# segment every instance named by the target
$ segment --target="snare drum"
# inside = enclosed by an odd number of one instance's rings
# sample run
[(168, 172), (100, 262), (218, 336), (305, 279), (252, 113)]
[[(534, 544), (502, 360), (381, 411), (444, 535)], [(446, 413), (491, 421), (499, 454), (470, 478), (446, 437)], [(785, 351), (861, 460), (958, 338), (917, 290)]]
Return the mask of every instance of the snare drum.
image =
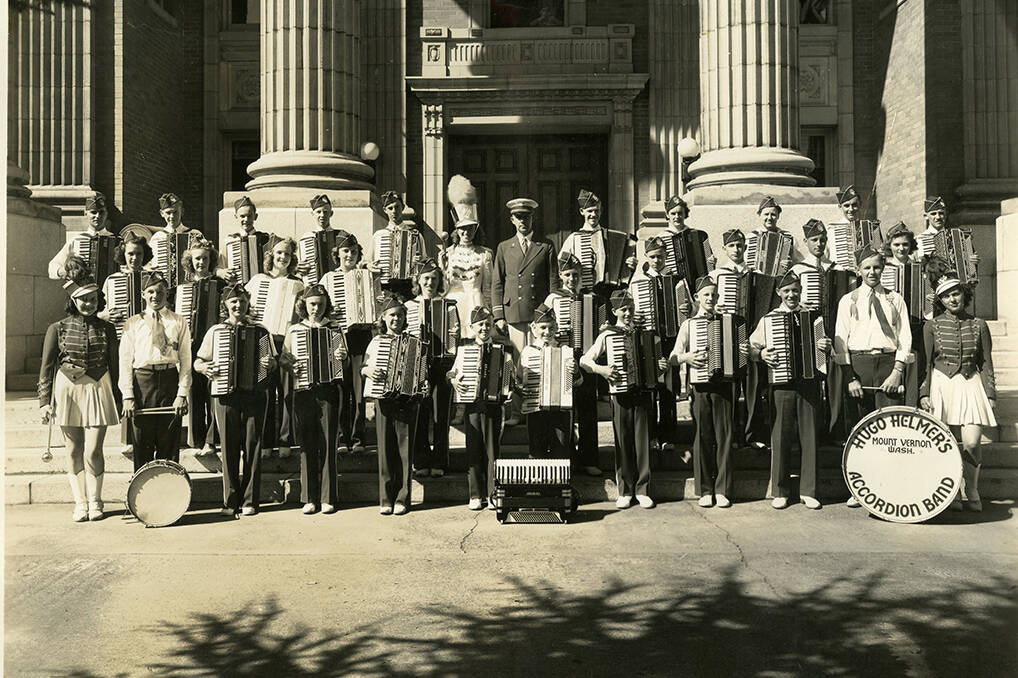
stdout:
[(890, 406), (870, 413), (856, 425), (847, 439), (843, 456), (843, 475), (851, 494), (873, 515), (892, 522), (917, 523), (931, 519), (947, 508), (959, 491), (962, 474), (962, 463), (960, 449), (949, 428), (938, 419), (919, 409), (902, 406)]
[(180, 519), (188, 509), (192, 493), (191, 481), (183, 466), (170, 460), (154, 460), (141, 467), (131, 478), (127, 493), (127, 505), (132, 515), (148, 527), (160, 527), (172, 525)]

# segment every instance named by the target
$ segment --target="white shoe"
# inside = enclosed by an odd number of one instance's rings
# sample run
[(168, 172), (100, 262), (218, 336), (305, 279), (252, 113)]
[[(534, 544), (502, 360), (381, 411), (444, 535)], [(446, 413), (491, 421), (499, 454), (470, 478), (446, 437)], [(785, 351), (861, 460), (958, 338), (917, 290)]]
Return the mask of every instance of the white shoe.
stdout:
[(336, 512), (336, 507), (331, 504), (323, 503), (321, 507), (322, 514), (331, 514)]
[(388, 505), (381, 505), (379, 512), (382, 515), (391, 515), (393, 512), (393, 507)]
[(242, 516), (253, 516), (257, 514), (257, 509), (251, 506), (246, 506), (241, 509)]
[(302, 514), (309, 515), (315, 513), (316, 509), (315, 504), (311, 503), (306, 503), (302, 508)]
[(821, 504), (816, 498), (809, 496), (801, 496), (800, 498), (803, 504), (808, 508), (813, 510), (817, 510), (821, 508)]
[(405, 515), (408, 511), (408, 507), (404, 504), (398, 502), (394, 504), (393, 511), (393, 515)]
[(196, 456), (214, 456), (217, 454), (215, 448), (207, 443), (202, 449), (197, 452)]
[(785, 497), (775, 497), (771, 504), (773, 508), (778, 509), (785, 509), (788, 505), (788, 499)]
[(474, 511), (483, 510), (483, 505), (481, 499), (477, 498), (472, 498), (469, 500), (468, 507), (469, 509)]
[(720, 508), (727, 508), (731, 507), (732, 503), (725, 495), (721, 494), (717, 494), (715, 497), (716, 506)]
[(75, 522), (87, 522), (89, 513), (87, 503), (77, 503), (72, 513), (72, 520)]
[(616, 502), (616, 507), (619, 509), (627, 509), (631, 506), (632, 502), (632, 497), (628, 496), (619, 496)]
[(647, 509), (653, 508), (656, 505), (653, 499), (646, 495), (636, 495), (636, 499), (641, 507)]
[(103, 503), (101, 502), (90, 502), (88, 512), (88, 521), (97, 521), (102, 519), (105, 517)]
[(860, 503), (858, 499), (853, 495), (848, 498), (846, 502), (846, 506), (850, 508), (855, 508), (860, 507)]
[(487, 501), (487, 509), (490, 510), (497, 510), (497, 507), (493, 499), (489, 498)]
[(445, 474), (445, 470), (438, 468), (431, 468), (430, 473), (431, 477), (436, 478), (442, 478)]
[(713, 496), (709, 494), (705, 494), (701, 495), (698, 501), (698, 505), (705, 508), (713, 506)]
[(235, 517), (235, 509), (223, 507), (220, 511), (220, 515), (224, 516)]

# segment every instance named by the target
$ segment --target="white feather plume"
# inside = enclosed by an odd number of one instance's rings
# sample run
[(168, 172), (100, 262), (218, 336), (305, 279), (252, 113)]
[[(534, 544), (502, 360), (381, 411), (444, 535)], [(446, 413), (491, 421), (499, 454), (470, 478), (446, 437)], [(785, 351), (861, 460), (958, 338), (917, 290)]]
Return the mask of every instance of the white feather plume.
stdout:
[(476, 205), (478, 201), (476, 190), (470, 180), (461, 175), (455, 175), (451, 179), (448, 185), (447, 194), (449, 200), (453, 205), (462, 204)]

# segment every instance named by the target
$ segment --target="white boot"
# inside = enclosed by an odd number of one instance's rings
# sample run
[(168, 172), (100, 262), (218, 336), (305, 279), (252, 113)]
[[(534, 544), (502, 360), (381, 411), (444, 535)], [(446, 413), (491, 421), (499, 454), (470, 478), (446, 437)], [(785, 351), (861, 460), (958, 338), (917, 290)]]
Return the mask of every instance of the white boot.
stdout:
[(104, 508), (101, 497), (104, 474), (94, 475), (86, 472), (85, 479), (86, 494), (88, 498), (88, 520), (93, 521), (101, 520), (104, 516), (103, 510)]
[(978, 483), (981, 467), (967, 462), (963, 462), (963, 473), (966, 507), (975, 512), (982, 512), (981, 498), (978, 489)]
[(81, 471), (76, 474), (68, 472), (67, 476), (71, 487), (72, 496), (75, 504), (74, 510), (72, 514), (72, 520), (76, 522), (83, 522), (87, 520), (88, 516), (88, 509), (85, 497), (85, 472)]

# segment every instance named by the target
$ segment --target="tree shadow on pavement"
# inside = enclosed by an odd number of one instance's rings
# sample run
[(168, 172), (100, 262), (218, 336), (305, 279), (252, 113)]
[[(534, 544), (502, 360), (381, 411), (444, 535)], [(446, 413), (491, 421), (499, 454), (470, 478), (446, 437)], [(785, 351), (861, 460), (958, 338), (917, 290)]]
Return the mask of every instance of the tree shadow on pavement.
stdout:
[[(385, 635), (351, 622), (352, 633), (294, 626), (275, 599), (247, 606), (230, 615), (196, 614), (184, 622), (149, 628), (152, 633), (173, 635), (176, 642), (168, 656), (143, 668), (158, 675), (279, 676), (571, 676), (743, 676), (765, 678), (784, 676), (1016, 676), (1018, 660), (1014, 630), (1018, 616), (1014, 581), (1004, 576), (983, 577), (985, 585), (953, 580), (949, 591), (938, 587), (939, 580), (908, 581), (880, 572), (854, 574), (799, 593), (779, 593), (756, 582), (752, 593), (736, 575), (738, 567), (722, 570), (714, 580), (679, 578), (650, 587), (608, 582), (583, 595), (565, 591), (550, 582), (511, 578), (496, 590), (476, 593), (477, 607), (468, 609), (441, 604), (396, 615), (408, 619), (405, 628), (387, 621)], [(76, 672), (75, 678), (91, 678), (90, 672)]]

